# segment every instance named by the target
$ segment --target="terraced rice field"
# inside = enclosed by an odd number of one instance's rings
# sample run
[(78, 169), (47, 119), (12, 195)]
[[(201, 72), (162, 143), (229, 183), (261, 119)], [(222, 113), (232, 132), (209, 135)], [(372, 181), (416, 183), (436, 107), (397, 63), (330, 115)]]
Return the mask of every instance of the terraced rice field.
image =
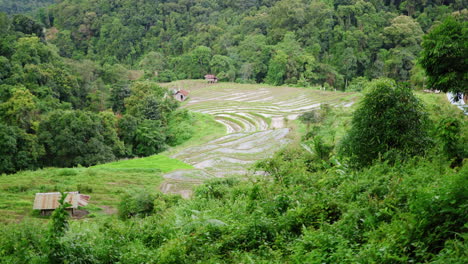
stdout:
[(203, 81), (184, 80), (164, 85), (171, 89), (183, 89), (190, 92), (188, 100), (183, 104), (184, 108), (194, 111), (213, 115), (215, 120), (223, 124), (226, 128), (227, 135), (202, 145), (188, 148), (180, 151), (171, 156), (192, 165), (196, 170), (176, 171), (165, 175), (166, 181), (161, 188), (166, 192), (180, 193), (184, 196), (189, 196), (191, 192), (181, 185), (201, 183), (204, 179), (214, 177), (224, 177), (228, 175), (244, 175), (254, 162), (270, 156), (291, 140), (287, 138), (290, 131), (288, 121), (297, 119), (300, 114), (319, 107), (324, 103), (336, 106), (348, 106), (352, 105), (357, 95), (353, 93), (331, 92), (303, 88), (283, 87), (274, 87), (263, 85), (252, 85), (228, 83), (208, 84)]

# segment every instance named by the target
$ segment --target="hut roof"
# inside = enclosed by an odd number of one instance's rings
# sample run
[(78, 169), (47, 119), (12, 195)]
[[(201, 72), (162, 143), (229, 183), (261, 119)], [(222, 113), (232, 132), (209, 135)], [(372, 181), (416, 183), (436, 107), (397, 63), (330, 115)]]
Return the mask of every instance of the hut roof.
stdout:
[(185, 90), (179, 90), (179, 92), (178, 90), (176, 94), (180, 93), (181, 94), (185, 96), (188, 96), (189, 92)]
[[(49, 193), (36, 193), (34, 202), (33, 209), (42, 210), (51, 210), (56, 209), (59, 205), (58, 201), (61, 197), (61, 193), (57, 192), (53, 192)], [(86, 206), (91, 196), (81, 194), (78, 192), (66, 192), (67, 196), (64, 201), (72, 205), (69, 208), (75, 209), (79, 206)]]

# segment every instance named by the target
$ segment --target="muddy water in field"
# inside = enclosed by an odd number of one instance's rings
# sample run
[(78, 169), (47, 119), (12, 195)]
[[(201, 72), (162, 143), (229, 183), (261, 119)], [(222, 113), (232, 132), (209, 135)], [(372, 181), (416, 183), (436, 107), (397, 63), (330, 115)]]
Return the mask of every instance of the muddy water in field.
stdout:
[(192, 194), (191, 188), (209, 178), (218, 177), (225, 177), (229, 175), (244, 175), (255, 162), (269, 157), (289, 142), (287, 136), (290, 130), (287, 126), (287, 121), (296, 119), (301, 113), (318, 108), (323, 103), (337, 106), (344, 105), (348, 106), (352, 104), (353, 99), (343, 100), (341, 99), (351, 94), (332, 92), (327, 92), (300, 88), (282, 87), (261, 87), (257, 85), (245, 85), (224, 83), (209, 85), (199, 81), (181, 81), (165, 85), (169, 88), (180, 88), (190, 91), (189, 100), (182, 106), (189, 110), (213, 115), (215, 119), (226, 127), (227, 135), (202, 145), (184, 149), (171, 156), (194, 166), (196, 170), (182, 170), (169, 173), (164, 176), (166, 180), (161, 187), (162, 191), (168, 193), (177, 193), (186, 198)]

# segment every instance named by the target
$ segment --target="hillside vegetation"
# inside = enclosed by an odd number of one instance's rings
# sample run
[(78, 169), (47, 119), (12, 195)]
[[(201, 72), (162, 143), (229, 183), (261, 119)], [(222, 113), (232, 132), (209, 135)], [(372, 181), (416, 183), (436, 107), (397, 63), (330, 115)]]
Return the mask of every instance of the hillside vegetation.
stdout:
[(41, 15), (41, 22), (49, 28), (49, 40), (58, 46), (61, 56), (78, 59), (91, 59), (106, 64), (121, 63), (144, 69), (149, 77), (153, 77), (160, 81), (169, 81), (177, 79), (200, 78), (210, 72), (216, 74), (222, 80), (245, 82), (265, 82), (273, 84), (323, 85), (340, 89), (348, 89), (362, 77), (369, 79), (389, 77), (399, 81), (411, 82), (418, 87), (424, 86), (424, 73), (420, 67), (414, 67), (421, 48), (422, 37), (431, 27), (452, 13), (466, 8), (465, 1), (369, 0), (296, 0), (220, 1), (216, 0), (176, 1), (129, 0), (113, 1), (104, 0), (90, 1), (62, 0), (50, 8), (45, 16)]
[[(245, 0), (229, 1), (207, 0), (59, 0), (28, 15), (16, 13), (41, 7), (46, 1), (14, 1), (16, 5), (0, 0), (0, 23), (0, 263), (415, 263), (466, 263), (468, 230), (468, 116), (447, 101), (447, 91), (460, 101), (468, 91), (468, 15), (465, 1), (402, 0)], [(63, 192), (58, 206), (49, 217), (32, 208), (35, 192)], [(70, 219), (64, 192), (77, 191), (91, 196), (90, 203)], [(180, 88), (189, 92), (188, 100), (179, 103), (172, 95)], [(217, 74), (219, 82), (215, 84), (200, 80), (207, 73)]]
[(159, 153), (171, 146), (181, 144), (193, 135), (198, 118), (207, 121), (200, 115), (194, 115), (182, 110), (177, 110), (179, 103), (172, 98), (172, 92), (150, 81), (142, 80), (134, 81), (129, 79), (127, 69), (119, 65), (100, 65), (90, 60), (76, 61), (60, 57), (55, 47), (44, 41), (42, 27), (32, 19), (23, 15), (8, 16), (0, 13), (0, 96), (0, 173), (11, 173), (26, 169), (34, 169), (48, 166), (69, 167), (80, 165), (90, 166), (123, 158), (141, 157)]
[(56, 1), (52, 0), (13, 0), (15, 1), (9, 0), (0, 0), (0, 12), (4, 12), (9, 14), (30, 13), (37, 11), (42, 8), (44, 8), (54, 3)]
[[(10, 224), (1, 230), (0, 251), (4, 263), (55, 263), (79, 262), (92, 263), (288, 263), (409, 263), (463, 263), (466, 259), (467, 188), (468, 174), (466, 165), (455, 163), (457, 154), (451, 146), (462, 146), (467, 139), (466, 118), (440, 96), (432, 94), (422, 94), (411, 99), (421, 103), (430, 120), (427, 127), (415, 128), (429, 134), (432, 140), (420, 154), (404, 157), (405, 149), (392, 148), (393, 152), (378, 153), (371, 164), (357, 169), (337, 154), (343, 141), (333, 136), (334, 131), (340, 131), (350, 117), (353, 128), (359, 115), (337, 108), (312, 110), (309, 118), (302, 116), (299, 131), (307, 132), (303, 137), (271, 157), (256, 164), (251, 172), (239, 178), (212, 179), (197, 187), (191, 199), (185, 200), (155, 191), (157, 180), (155, 171), (145, 169), (99, 168), (28, 172), (3, 176), (5, 183), (14, 178), (25, 182), (35, 179), (39, 182), (48, 179), (63, 185), (57, 188), (64, 190), (77, 183), (95, 199), (90, 209), (94, 217), (79, 221), (70, 221), (63, 233), (57, 233), (40, 221), (31, 217), (19, 224)], [(24, 204), (30, 191), (26, 185), (9, 185), (4, 191), (11, 198), (2, 205), (10, 208), (14, 197), (22, 197)], [(397, 93), (405, 93), (388, 80), (373, 83), (369, 90), (392, 89)], [(371, 100), (378, 101), (370, 91), (357, 107), (357, 113)], [(118, 206), (119, 219), (115, 215), (105, 216), (107, 206)], [(412, 128), (394, 127), (396, 133)], [(47, 237), (54, 237), (53, 249)], [(462, 154), (466, 158), (466, 148), (461, 148)], [(396, 106), (389, 104), (388, 109)]]

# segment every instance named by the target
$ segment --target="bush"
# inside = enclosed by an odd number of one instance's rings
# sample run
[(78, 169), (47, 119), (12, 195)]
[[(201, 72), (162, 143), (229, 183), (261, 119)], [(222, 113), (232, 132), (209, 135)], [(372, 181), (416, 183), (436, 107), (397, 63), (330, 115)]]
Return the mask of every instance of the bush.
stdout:
[(362, 167), (371, 165), (376, 159), (387, 160), (393, 162), (401, 158), (405, 158), (417, 155), (423, 155), (430, 144), (427, 131), (427, 116), (419, 100), (415, 97), (410, 89), (397, 85), (394, 81), (387, 79), (379, 79), (369, 83), (365, 95), (358, 108), (353, 115), (352, 123), (352, 127), (343, 140), (340, 150), (340, 155), (351, 158), (351, 163), (357, 167)]
[(190, 113), (186, 110), (179, 110), (172, 113), (169, 119), (168, 124), (167, 137), (167, 141), (168, 145), (173, 146), (178, 145), (191, 138), (194, 132), (193, 123), (194, 123), (194, 119)]
[(93, 187), (91, 185), (85, 184), (78, 184), (77, 187), (78, 192), (86, 194), (94, 192), (93, 191)]
[(127, 219), (135, 216), (138, 217), (144, 217), (152, 214), (154, 206), (154, 201), (156, 197), (155, 195), (145, 190), (140, 190), (136, 191), (128, 192), (124, 194), (118, 207), (118, 214), (121, 219)]
[(446, 117), (439, 121), (437, 128), (437, 134), (440, 141), (442, 145), (443, 151), (448, 159), (452, 160), (452, 166), (461, 166), (464, 158), (466, 157), (466, 151), (464, 147), (463, 141), (459, 139), (461, 139), (461, 131), (463, 120), (460, 120), (455, 117)]

